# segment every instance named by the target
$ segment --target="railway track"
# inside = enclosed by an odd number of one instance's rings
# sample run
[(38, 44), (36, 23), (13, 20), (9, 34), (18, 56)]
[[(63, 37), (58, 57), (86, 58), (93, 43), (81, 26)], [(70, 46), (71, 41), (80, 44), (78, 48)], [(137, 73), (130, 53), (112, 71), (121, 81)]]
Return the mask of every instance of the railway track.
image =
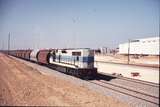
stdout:
[(159, 84), (146, 81), (136, 79), (124, 77), (116, 77), (119, 79), (130, 81), (136, 83), (147, 85), (154, 87), (159, 87)]
[(116, 76), (111, 74), (105, 73), (98, 73), (101, 75), (105, 75), (110, 76), (114, 78), (128, 81), (140, 84), (145, 85), (152, 86), (153, 87), (157, 87), (157, 89), (160, 85), (160, 84), (147, 81), (135, 79), (133, 78), (124, 77)]
[(142, 100), (156, 105), (159, 105), (159, 97), (153, 95), (148, 93), (141, 92), (137, 90), (132, 90), (134, 89), (127, 88), (124, 86), (117, 85), (112, 83), (107, 82), (103, 80), (92, 80), (94, 81), (89, 81), (90, 83), (95, 84), (104, 88), (107, 89), (111, 90), (117, 93), (127, 95), (127, 96), (134, 97), (134, 98)]

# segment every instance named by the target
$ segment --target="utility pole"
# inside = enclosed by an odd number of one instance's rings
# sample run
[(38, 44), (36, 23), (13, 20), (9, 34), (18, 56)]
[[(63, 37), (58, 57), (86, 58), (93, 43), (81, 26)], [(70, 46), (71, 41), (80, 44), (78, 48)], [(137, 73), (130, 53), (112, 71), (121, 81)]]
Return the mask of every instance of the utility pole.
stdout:
[(9, 56), (10, 46), (10, 33), (9, 31), (8, 38), (8, 54)]
[(2, 41), (2, 46), (1, 50), (5, 50), (4, 47), (4, 41)]
[(128, 65), (130, 61), (130, 39), (128, 39)]

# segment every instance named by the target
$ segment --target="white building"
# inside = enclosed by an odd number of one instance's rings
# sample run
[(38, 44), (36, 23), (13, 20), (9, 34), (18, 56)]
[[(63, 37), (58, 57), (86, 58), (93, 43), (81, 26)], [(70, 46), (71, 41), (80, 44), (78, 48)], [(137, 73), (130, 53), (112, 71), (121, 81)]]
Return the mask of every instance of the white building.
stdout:
[(144, 55), (160, 55), (160, 47), (159, 49), (160, 38), (158, 37), (151, 37), (149, 38), (139, 39), (133, 40), (129, 40), (131, 41), (126, 43), (120, 44), (119, 45), (119, 54), (128, 54), (129, 51), (129, 54), (133, 54)]

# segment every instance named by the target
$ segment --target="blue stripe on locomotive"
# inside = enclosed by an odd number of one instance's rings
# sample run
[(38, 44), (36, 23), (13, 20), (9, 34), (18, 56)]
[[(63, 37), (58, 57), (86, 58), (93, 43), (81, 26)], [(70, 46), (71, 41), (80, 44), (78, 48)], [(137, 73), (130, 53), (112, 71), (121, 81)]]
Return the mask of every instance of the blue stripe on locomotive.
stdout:
[[(94, 62), (94, 56), (90, 56), (84, 57), (78, 56), (78, 61), (81, 62), (85, 62), (89, 63)], [(77, 56), (60, 56), (60, 60), (65, 61), (75, 61), (73, 60), (77, 61)], [(59, 58), (59, 56), (56, 56), (57, 61)]]
[(88, 62), (89, 63), (94, 62), (94, 56), (90, 56), (88, 57), (82, 57), (83, 61), (82, 59), (82, 62)]

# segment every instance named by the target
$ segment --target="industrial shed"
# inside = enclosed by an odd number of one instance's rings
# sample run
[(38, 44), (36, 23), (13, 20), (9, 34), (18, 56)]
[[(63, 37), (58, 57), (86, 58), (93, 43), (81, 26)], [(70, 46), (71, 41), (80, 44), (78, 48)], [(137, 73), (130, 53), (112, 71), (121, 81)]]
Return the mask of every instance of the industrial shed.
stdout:
[(121, 44), (119, 44), (119, 54), (128, 54), (128, 53), (133, 55), (137, 54), (135, 55), (160, 55), (159, 47), (160, 39), (159, 37), (151, 37), (149, 38), (139, 39), (133, 40), (129, 40), (128, 42)]

